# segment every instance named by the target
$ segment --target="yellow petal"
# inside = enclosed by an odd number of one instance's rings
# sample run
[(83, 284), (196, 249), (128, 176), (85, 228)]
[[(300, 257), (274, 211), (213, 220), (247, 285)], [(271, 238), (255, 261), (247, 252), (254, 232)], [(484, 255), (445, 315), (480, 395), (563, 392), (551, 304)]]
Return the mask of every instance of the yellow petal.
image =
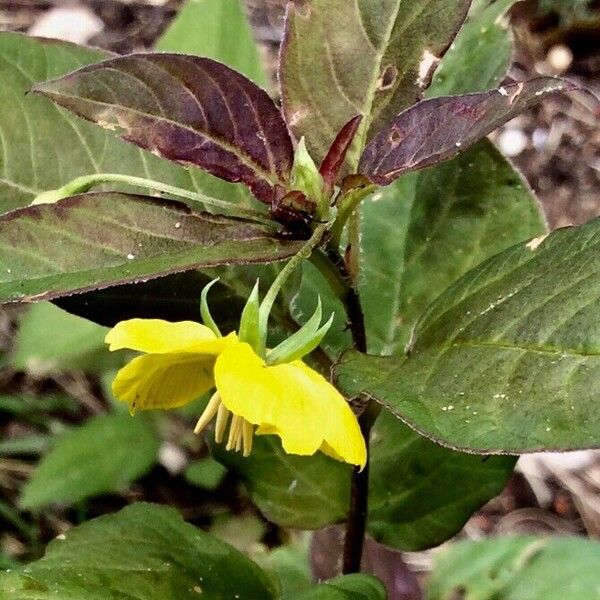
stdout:
[(159, 354), (175, 352), (195, 352), (216, 355), (235, 337), (234, 333), (224, 338), (218, 338), (208, 327), (192, 321), (170, 322), (158, 319), (132, 319), (120, 322), (110, 330), (105, 339), (111, 351), (126, 348), (142, 352)]
[(184, 353), (175, 353), (171, 354), (150, 354), (137, 357), (119, 371), (112, 384), (113, 393), (117, 398), (130, 404), (131, 410), (161, 409), (176, 408), (196, 399), (214, 386), (213, 373), (214, 357)]
[(354, 464), (364, 466), (366, 459), (366, 447), (355, 416), (342, 395), (323, 377), (300, 361), (267, 367), (247, 343), (230, 344), (217, 359), (215, 366), (215, 381), (224, 405), (232, 412), (259, 426), (257, 433), (275, 433), (280, 436), (284, 450), (290, 454), (312, 455), (326, 444), (336, 458)]
[[(296, 374), (289, 378), (298, 381), (298, 385), (306, 385), (305, 389), (310, 390), (316, 403), (319, 407), (324, 430), (323, 443), (320, 449), (334, 458), (362, 467), (366, 464), (367, 453), (365, 441), (360, 429), (357, 418), (348, 403), (336, 388), (317, 372), (299, 360), (287, 365), (278, 365), (278, 367), (287, 367)], [(327, 448), (333, 451), (327, 453)], [(295, 385), (290, 381), (290, 385)]]

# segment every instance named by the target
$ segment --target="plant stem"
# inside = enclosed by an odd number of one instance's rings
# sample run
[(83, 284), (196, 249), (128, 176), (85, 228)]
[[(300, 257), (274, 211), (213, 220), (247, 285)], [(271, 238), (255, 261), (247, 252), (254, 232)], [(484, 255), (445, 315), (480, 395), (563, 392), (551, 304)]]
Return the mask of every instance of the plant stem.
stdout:
[[(273, 283), (261, 305), (261, 321), (267, 318), (279, 290), (289, 275), (303, 259), (309, 258), (329, 284), (331, 289), (345, 306), (350, 324), (354, 347), (361, 352), (367, 352), (367, 340), (363, 313), (356, 287), (359, 245), (358, 215), (354, 211), (359, 203), (357, 199), (353, 209), (349, 214), (349, 237), (350, 245), (345, 262), (339, 254), (339, 246), (333, 237), (326, 251), (315, 249), (323, 238), (328, 225), (317, 227), (311, 238), (300, 251), (284, 268)], [(359, 572), (365, 539), (368, 510), (369, 470), (369, 439), (371, 429), (380, 411), (380, 405), (371, 400), (359, 418), (359, 423), (367, 448), (367, 462), (362, 471), (356, 466), (352, 475), (350, 504), (345, 536), (342, 566), (342, 572), (346, 574)], [(266, 331), (266, 327), (261, 326), (261, 330)]]
[[(370, 432), (382, 407), (371, 399), (359, 417), (359, 424), (367, 449), (367, 461), (362, 471), (356, 466), (353, 471), (351, 481), (349, 514), (347, 519), (342, 562), (342, 574), (348, 574), (360, 572), (368, 515), (368, 506), (370, 459), (369, 444)], [(349, 221), (348, 232), (349, 242), (344, 262), (339, 256), (337, 243), (333, 237), (329, 253), (338, 257), (336, 263), (341, 279), (346, 282), (346, 290), (344, 299), (355, 349), (361, 352), (367, 352), (367, 341), (364, 317), (357, 289), (359, 270), (359, 216), (356, 210), (360, 201), (364, 196), (353, 198), (352, 209), (348, 215)]]
[(369, 401), (364, 411), (359, 418), (359, 425), (367, 447), (367, 461), (362, 471), (355, 467), (352, 474), (351, 483), (349, 515), (347, 521), (344, 542), (342, 565), (342, 574), (348, 574), (360, 572), (368, 515), (369, 475), (370, 469), (369, 446), (370, 431), (380, 411), (380, 407), (375, 401)]
[(310, 261), (319, 271), (328, 284), (331, 290), (340, 301), (346, 306), (348, 295), (350, 288), (345, 272), (345, 267), (340, 256), (330, 250), (315, 250), (310, 257)]
[(138, 177), (113, 173), (97, 173), (84, 176), (77, 177), (58, 189), (45, 192), (37, 196), (31, 204), (37, 204), (52, 203), (67, 197), (86, 192), (98, 185), (108, 183), (116, 183), (139, 187), (194, 201), (235, 215), (247, 217), (253, 220), (270, 224), (274, 224), (264, 212), (246, 207), (241, 206), (202, 194), (160, 182)]
[[(347, 574), (360, 572), (367, 523), (370, 461), (369, 441), (371, 429), (380, 411), (379, 405), (373, 401), (369, 401), (363, 412), (359, 417), (359, 424), (367, 449), (367, 462), (361, 471), (357, 466), (353, 470), (351, 482), (349, 514), (347, 520), (342, 563), (342, 573)], [(361, 352), (366, 352), (367, 344), (363, 313), (358, 295), (354, 287), (350, 286), (346, 303), (354, 347)]]
[(351, 282), (351, 278), (343, 259), (331, 246), (327, 251), (316, 251), (311, 255), (310, 260), (328, 283), (333, 292), (346, 308), (349, 323), (355, 348), (362, 352), (366, 352), (366, 336), (362, 311), (359, 298)]

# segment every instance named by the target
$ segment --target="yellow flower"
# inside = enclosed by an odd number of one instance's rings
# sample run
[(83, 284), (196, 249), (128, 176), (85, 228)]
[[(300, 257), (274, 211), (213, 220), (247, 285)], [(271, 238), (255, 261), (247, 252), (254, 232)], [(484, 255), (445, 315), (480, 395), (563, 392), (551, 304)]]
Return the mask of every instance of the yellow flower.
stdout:
[(273, 434), (279, 436), (284, 450), (289, 454), (311, 455), (320, 450), (333, 458), (363, 467), (366, 462), (366, 447), (356, 418), (343, 396), (323, 377), (300, 360), (268, 365), (248, 343), (239, 341), (235, 333), (219, 338), (209, 328), (194, 322), (171, 323), (159, 320), (134, 319), (119, 323), (108, 334), (106, 340), (112, 350), (127, 348), (144, 352), (119, 371), (113, 383), (113, 391), (116, 397), (129, 403), (132, 409), (174, 408), (190, 402), (212, 388), (216, 390), (196, 426), (195, 433), (200, 433), (215, 418), (215, 441), (222, 442), (228, 426), (227, 450), (243, 450), (245, 457), (250, 453), (254, 434)]

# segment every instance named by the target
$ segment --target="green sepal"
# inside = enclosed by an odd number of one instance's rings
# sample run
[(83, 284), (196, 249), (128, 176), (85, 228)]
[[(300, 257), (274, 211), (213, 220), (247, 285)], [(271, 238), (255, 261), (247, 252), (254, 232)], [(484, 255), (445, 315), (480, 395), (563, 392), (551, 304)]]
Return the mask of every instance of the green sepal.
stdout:
[(291, 186), (292, 190), (297, 190), (303, 193), (307, 198), (316, 202), (318, 217), (322, 219), (326, 218), (328, 210), (327, 200), (324, 196), (324, 181), (317, 167), (307, 149), (304, 137), (302, 137), (299, 142), (296, 149), (294, 159), (291, 176)]
[(200, 311), (204, 325), (211, 329), (217, 337), (223, 337), (218, 326), (214, 320), (211, 314), (207, 300), (207, 295), (212, 286), (218, 282), (220, 278), (215, 278), (206, 285), (204, 287), (201, 292)]
[(259, 280), (257, 279), (256, 283), (250, 295), (242, 312), (238, 334), (240, 341), (250, 344), (255, 351), (262, 355), (260, 345), (265, 336), (261, 336), (261, 331), (259, 315)]
[(327, 322), (319, 328), (322, 317), (322, 307), (320, 298), (319, 297), (317, 307), (313, 315), (300, 330), (295, 333), (267, 353), (266, 361), (268, 365), (272, 365), (291, 362), (302, 358), (317, 348), (333, 323), (334, 315), (333, 313)]

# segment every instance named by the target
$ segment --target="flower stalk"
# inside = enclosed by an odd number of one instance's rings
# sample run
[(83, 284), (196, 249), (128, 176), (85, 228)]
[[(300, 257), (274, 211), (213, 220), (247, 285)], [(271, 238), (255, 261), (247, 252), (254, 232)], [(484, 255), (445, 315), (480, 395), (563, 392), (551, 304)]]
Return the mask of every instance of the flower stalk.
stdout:
[(260, 350), (264, 353), (266, 346), (266, 335), (268, 319), (274, 303), (279, 292), (289, 277), (298, 266), (305, 260), (310, 258), (313, 252), (322, 241), (326, 233), (330, 227), (330, 223), (322, 223), (315, 228), (312, 235), (296, 255), (293, 256), (285, 265), (274, 280), (261, 303), (259, 311), (259, 328), (262, 334), (260, 342)]

